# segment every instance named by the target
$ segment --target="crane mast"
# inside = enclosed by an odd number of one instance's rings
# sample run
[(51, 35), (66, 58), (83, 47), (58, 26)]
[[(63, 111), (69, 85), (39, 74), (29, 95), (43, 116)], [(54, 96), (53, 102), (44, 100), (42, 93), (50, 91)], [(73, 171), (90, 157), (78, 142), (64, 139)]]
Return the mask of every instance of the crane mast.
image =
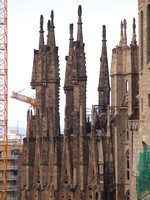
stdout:
[(7, 132), (8, 112), (8, 66), (8, 57), (7, 53), (8, 49), (7, 50), (8, 45), (7, 34), (7, 0), (0, 0), (0, 148), (1, 154), (3, 158), (3, 162), (2, 166), (0, 166), (2, 172), (2, 176), (0, 176), (0, 182), (2, 182), (3, 187), (1, 190), (0, 195), (0, 199), (7, 200)]

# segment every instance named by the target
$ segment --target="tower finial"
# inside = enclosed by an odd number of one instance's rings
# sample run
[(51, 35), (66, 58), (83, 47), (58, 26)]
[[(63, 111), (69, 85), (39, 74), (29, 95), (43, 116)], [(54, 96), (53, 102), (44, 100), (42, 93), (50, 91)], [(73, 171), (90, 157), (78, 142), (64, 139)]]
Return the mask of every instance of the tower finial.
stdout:
[(50, 28), (50, 20), (48, 20), (47, 26), (47, 30), (51, 29)]
[(52, 9), (51, 14), (51, 26), (54, 26), (54, 11)]
[(79, 5), (78, 10), (78, 16), (82, 17), (81, 16), (82, 14), (82, 9), (81, 5)]
[(120, 29), (120, 45), (122, 45), (123, 41), (123, 22), (121, 20)]
[(103, 26), (103, 32), (102, 49), (100, 61), (100, 68), (99, 83), (98, 87), (99, 97), (99, 101), (98, 105), (102, 107), (102, 111), (105, 112), (107, 111), (107, 105), (109, 105), (109, 96), (110, 88), (109, 81), (109, 77), (108, 62), (107, 55), (106, 34), (106, 26)]
[(124, 20), (124, 24), (123, 22), (124, 30), (124, 43), (126, 46), (127, 42), (127, 31), (126, 33), (127, 23), (125, 18)]
[(136, 40), (136, 27), (135, 18), (133, 18), (133, 30), (132, 43), (131, 41), (132, 45), (135, 45), (137, 43)]
[(43, 27), (43, 23), (44, 19), (43, 21), (43, 15), (41, 15), (40, 18), (40, 32), (39, 30), (40, 34), (39, 45), (39, 50), (43, 45), (44, 47), (44, 34)]
[(73, 24), (70, 24), (70, 39), (74, 38), (73, 37)]
[(51, 20), (48, 21), (48, 36), (47, 45), (50, 46), (55, 47), (55, 38), (54, 27), (55, 29), (54, 24), (54, 13), (52, 9), (51, 14)]
[(47, 45), (50, 46), (50, 20), (48, 20), (47, 27), (48, 34), (47, 37)]
[(107, 41), (106, 40), (106, 27), (107, 26), (103, 25), (103, 42)]
[(51, 18), (53, 21), (54, 17), (54, 11), (52, 9), (51, 14)]
[(82, 9), (81, 5), (79, 5), (78, 10), (78, 28), (77, 37), (77, 41), (81, 43), (82, 44), (83, 44), (83, 40), (82, 31), (82, 22), (81, 17), (82, 13)]
[(40, 18), (40, 32), (43, 32), (43, 15), (41, 15)]

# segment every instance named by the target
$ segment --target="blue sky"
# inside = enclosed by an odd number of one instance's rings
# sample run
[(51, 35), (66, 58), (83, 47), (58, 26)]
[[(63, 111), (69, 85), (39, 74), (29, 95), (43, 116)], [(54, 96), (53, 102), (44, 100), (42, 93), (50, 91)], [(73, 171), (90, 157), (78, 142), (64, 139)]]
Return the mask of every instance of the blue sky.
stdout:
[[(90, 108), (92, 104), (98, 104), (98, 96), (97, 89), (99, 76), (101, 51), (102, 29), (102, 25), (106, 24), (109, 68), (111, 64), (111, 52), (114, 47), (119, 44), (120, 34), (120, 21), (127, 18), (127, 28), (128, 44), (130, 43), (132, 36), (132, 21), (134, 16), (136, 18), (137, 28), (136, 32), (138, 36), (138, 0), (109, 0), (105, 1), (99, 0), (44, 0), (8, 0), (8, 55), (9, 97), (12, 91), (16, 91), (17, 92), (25, 88), (29, 87), (27, 90), (22, 91), (23, 94), (33, 97), (35, 92), (30, 90), (30, 85), (33, 59), (33, 50), (38, 48), (39, 38), (40, 15), (42, 14), (44, 18), (45, 40), (46, 42), (47, 28), (47, 22), (50, 17), (51, 10), (54, 10), (54, 19), (55, 27), (56, 43), (59, 48), (60, 74), (61, 74), (61, 95), (60, 97), (61, 125), (63, 129), (64, 114), (63, 114), (65, 101), (64, 103), (65, 98), (63, 90), (64, 79), (66, 63), (65, 62), (65, 57), (68, 53), (69, 37), (69, 24), (74, 23), (74, 39), (76, 40), (77, 13), (78, 5), (82, 5), (83, 36), (85, 45), (86, 63), (88, 79), (87, 90), (87, 107)], [(26, 115), (27, 111), (30, 106), (28, 104), (9, 98), (8, 109), (8, 116), (9, 126), (26, 128)]]

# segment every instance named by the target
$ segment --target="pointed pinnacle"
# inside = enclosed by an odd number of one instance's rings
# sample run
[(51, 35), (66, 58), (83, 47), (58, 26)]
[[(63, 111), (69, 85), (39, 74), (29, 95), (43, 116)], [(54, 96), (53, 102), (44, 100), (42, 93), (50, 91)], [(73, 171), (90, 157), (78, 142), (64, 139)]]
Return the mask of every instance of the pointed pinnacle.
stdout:
[(40, 18), (40, 32), (43, 32), (43, 15), (41, 15)]
[(78, 10), (78, 24), (77, 22), (78, 26), (77, 37), (77, 41), (81, 43), (82, 44), (83, 44), (83, 40), (82, 31), (82, 21), (81, 17), (82, 13), (82, 9), (81, 5), (79, 5)]
[(122, 45), (123, 41), (123, 22), (121, 20), (120, 29), (120, 45)]
[(107, 26), (103, 25), (103, 40), (101, 41), (105, 42), (106, 40), (106, 27)]
[(41, 14), (40, 19), (40, 32), (39, 30), (40, 34), (39, 45), (39, 50), (44, 44), (44, 37), (43, 24), (43, 17)]
[(51, 18), (53, 21), (54, 17), (54, 11), (52, 9), (51, 14)]
[(124, 20), (124, 24), (123, 22), (124, 28), (125, 30), (127, 27), (127, 23), (125, 18)]
[(70, 39), (73, 39), (73, 24), (70, 24)]
[(133, 18), (133, 29), (135, 33), (136, 24), (135, 23), (135, 18)]
[(53, 28), (54, 24), (54, 11), (52, 9), (51, 14), (51, 25)]
[(131, 42), (133, 45), (136, 44), (136, 30), (135, 32), (136, 27), (135, 18), (133, 18), (133, 31), (132, 42)]
[(51, 29), (50, 28), (50, 20), (48, 20), (47, 26), (47, 30)]
[(126, 31), (127, 25), (126, 19), (124, 19), (124, 24), (123, 22), (124, 30), (124, 44), (127, 44), (127, 35)]
[(81, 16), (82, 14), (82, 9), (81, 5), (79, 5), (78, 10), (78, 16)]

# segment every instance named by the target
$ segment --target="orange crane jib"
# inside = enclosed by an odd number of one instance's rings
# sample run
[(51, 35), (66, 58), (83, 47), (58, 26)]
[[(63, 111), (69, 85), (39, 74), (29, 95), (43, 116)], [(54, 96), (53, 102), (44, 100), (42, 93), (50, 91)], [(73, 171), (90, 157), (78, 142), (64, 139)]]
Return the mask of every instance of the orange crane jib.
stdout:
[(33, 106), (34, 110), (36, 107), (36, 100), (30, 97), (20, 94), (16, 92), (12, 91), (12, 95), (10, 97), (18, 100), (23, 102), (28, 103), (32, 106)]

